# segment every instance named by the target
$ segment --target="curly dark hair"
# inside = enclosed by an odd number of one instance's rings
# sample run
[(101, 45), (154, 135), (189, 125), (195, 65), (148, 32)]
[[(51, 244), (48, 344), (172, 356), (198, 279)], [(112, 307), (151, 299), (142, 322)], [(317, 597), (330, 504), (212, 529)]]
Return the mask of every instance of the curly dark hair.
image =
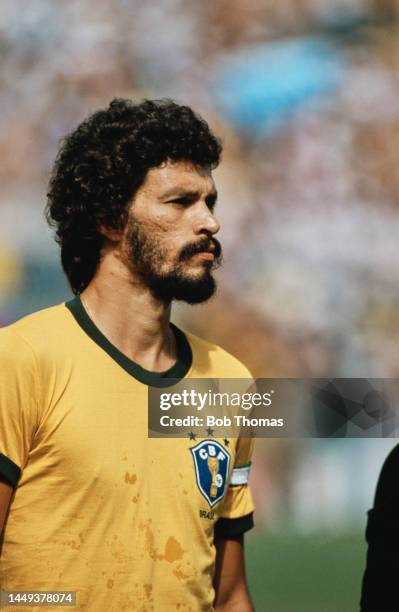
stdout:
[(99, 230), (100, 226), (118, 229), (123, 227), (129, 202), (142, 184), (149, 169), (156, 167), (166, 161), (190, 161), (196, 165), (214, 168), (219, 164), (222, 148), (221, 143), (212, 133), (207, 123), (187, 106), (179, 105), (171, 100), (145, 100), (138, 104), (126, 99), (113, 99), (107, 109), (93, 113), (64, 139), (53, 168), (47, 196), (46, 217), (49, 224), (56, 229), (56, 241), (60, 245), (62, 265), (74, 293), (80, 293), (89, 283), (94, 275), (99, 262), (104, 239)]

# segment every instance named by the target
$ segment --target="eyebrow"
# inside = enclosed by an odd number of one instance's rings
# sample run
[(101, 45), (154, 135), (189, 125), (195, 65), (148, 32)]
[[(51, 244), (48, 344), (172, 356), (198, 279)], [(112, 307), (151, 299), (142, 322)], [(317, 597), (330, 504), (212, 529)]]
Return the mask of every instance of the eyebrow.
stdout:
[[(161, 197), (162, 200), (173, 198), (179, 199), (188, 198), (192, 198), (194, 199), (200, 197), (200, 192), (195, 190), (190, 190), (182, 188), (174, 188), (164, 193)], [(212, 197), (216, 201), (218, 194), (216, 190), (213, 190), (207, 194), (206, 198)]]

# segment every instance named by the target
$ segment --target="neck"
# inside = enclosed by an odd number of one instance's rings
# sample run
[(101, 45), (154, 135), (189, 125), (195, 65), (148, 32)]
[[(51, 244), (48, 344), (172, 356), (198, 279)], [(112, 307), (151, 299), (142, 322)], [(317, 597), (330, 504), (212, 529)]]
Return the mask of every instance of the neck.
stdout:
[(111, 255), (106, 255), (101, 262), (94, 278), (81, 295), (82, 303), (88, 314), (95, 324), (111, 343), (129, 358), (147, 370), (160, 372), (169, 369), (176, 361), (176, 347), (175, 338), (169, 324), (170, 320), (171, 306), (155, 299), (147, 287), (137, 278), (132, 277), (132, 273), (120, 262)]

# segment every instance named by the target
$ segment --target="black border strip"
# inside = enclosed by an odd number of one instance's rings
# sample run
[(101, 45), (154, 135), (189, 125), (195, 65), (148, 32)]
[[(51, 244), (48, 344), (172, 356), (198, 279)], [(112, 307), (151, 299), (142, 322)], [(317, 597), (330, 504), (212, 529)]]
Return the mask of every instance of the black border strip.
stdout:
[(219, 518), (215, 525), (214, 534), (214, 538), (225, 539), (234, 539), (240, 536), (247, 531), (253, 528), (254, 524), (253, 513), (237, 518), (233, 519), (225, 518)]
[(172, 385), (176, 384), (176, 379), (182, 379), (188, 372), (191, 367), (193, 358), (191, 347), (184, 333), (172, 323), (170, 323), (176, 339), (177, 359), (174, 365), (166, 371), (162, 372), (154, 372), (145, 369), (130, 359), (115, 347), (103, 334), (94, 323), (89, 316), (84, 308), (79, 295), (65, 303), (66, 308), (71, 312), (77, 322), (86, 334), (126, 371), (136, 379), (144, 384), (157, 387), (167, 387), (167, 379), (174, 379), (170, 384)]
[(11, 460), (6, 456), (0, 452), (0, 474), (12, 487), (16, 486), (21, 474), (21, 469)]

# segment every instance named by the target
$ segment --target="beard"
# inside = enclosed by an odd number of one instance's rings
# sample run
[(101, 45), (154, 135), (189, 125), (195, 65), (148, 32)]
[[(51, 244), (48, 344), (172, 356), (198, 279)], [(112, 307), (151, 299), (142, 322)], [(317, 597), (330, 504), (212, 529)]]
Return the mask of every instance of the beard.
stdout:
[[(217, 285), (212, 275), (212, 271), (221, 265), (222, 257), (222, 250), (219, 241), (209, 235), (203, 237), (194, 243), (187, 244), (178, 254), (175, 263), (170, 265), (170, 269), (165, 271), (165, 263), (169, 258), (169, 253), (167, 247), (160, 245), (159, 240), (142, 224), (131, 218), (127, 230), (127, 238), (129, 262), (156, 299), (165, 303), (169, 303), (173, 300), (185, 301), (190, 304), (197, 304), (207, 301), (215, 293)], [(202, 264), (203, 270), (195, 275), (188, 273), (185, 265), (194, 254), (205, 251), (212, 249), (215, 259), (210, 261), (204, 260)]]

